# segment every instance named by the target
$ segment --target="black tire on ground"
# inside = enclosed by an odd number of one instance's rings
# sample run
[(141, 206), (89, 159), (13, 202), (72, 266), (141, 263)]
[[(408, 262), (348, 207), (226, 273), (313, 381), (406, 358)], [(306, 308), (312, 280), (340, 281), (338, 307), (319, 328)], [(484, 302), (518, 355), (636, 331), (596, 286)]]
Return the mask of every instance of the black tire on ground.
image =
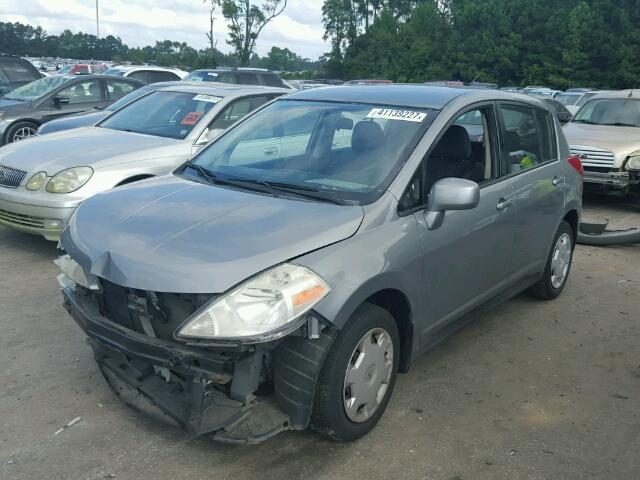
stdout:
[[(385, 410), (393, 391), (397, 374), (400, 355), (400, 346), (398, 329), (395, 321), (388, 311), (378, 306), (365, 302), (353, 314), (345, 326), (339, 333), (327, 355), (318, 380), (310, 426), (313, 430), (334, 440), (344, 442), (353, 441), (367, 434), (378, 422)], [(389, 334), (393, 347), (393, 366), (385, 395), (375, 411), (367, 420), (360, 422), (350, 420), (345, 410), (344, 402), (345, 392), (344, 382), (347, 368), (355, 348), (366, 333), (375, 328), (382, 328)]]
[(4, 143), (12, 143), (16, 141), (15, 137), (18, 132), (29, 130), (29, 131), (33, 131), (33, 135), (37, 131), (38, 125), (33, 122), (27, 121), (19, 121), (8, 128), (5, 134)]
[[(530, 288), (529, 293), (535, 297), (544, 300), (551, 300), (557, 298), (563, 290), (566, 284), (570, 274), (572, 260), (575, 247), (575, 236), (572, 228), (567, 221), (562, 221), (554, 238), (550, 252), (548, 256), (543, 276), (535, 285)], [(552, 263), (555, 251), (556, 245), (558, 241), (566, 233), (570, 239), (570, 245), (571, 251), (570, 253), (568, 269), (564, 278), (559, 286), (554, 287), (552, 280)]]

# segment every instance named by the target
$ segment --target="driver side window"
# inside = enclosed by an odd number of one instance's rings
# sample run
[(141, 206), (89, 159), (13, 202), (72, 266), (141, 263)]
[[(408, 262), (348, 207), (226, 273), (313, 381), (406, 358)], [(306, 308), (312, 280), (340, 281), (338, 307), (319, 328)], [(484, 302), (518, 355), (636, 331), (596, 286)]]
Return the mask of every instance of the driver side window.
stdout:
[(489, 106), (484, 106), (465, 111), (455, 117), (452, 123), (444, 130), (436, 144), (431, 150), (428, 157), (424, 159), (406, 190), (399, 204), (400, 212), (426, 206), (430, 190), (436, 182), (445, 178), (461, 178), (473, 181), (480, 184), (493, 180), (499, 176), (498, 165), (495, 158), (495, 120), (493, 108)]

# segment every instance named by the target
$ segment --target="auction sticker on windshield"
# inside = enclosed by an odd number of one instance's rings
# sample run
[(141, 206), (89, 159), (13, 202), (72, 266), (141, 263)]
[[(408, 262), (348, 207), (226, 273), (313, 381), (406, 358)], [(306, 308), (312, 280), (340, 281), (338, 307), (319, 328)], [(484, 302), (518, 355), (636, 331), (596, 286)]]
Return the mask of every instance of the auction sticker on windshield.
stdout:
[(423, 112), (382, 108), (374, 108), (368, 113), (367, 118), (373, 118), (408, 121), (413, 122), (420, 123), (426, 118), (427, 114)]
[(202, 101), (212, 103), (217, 103), (223, 98), (217, 96), (201, 94), (199, 94), (195, 96), (194, 95), (193, 100), (198, 101)]

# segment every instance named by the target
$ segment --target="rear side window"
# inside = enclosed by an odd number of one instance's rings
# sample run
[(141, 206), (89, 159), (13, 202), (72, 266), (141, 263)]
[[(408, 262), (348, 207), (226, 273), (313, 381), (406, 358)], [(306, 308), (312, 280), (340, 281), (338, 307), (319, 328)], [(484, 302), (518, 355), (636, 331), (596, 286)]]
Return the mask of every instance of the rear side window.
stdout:
[(522, 105), (502, 104), (499, 108), (502, 121), (502, 144), (503, 160), (507, 174), (517, 173), (524, 170), (529, 169), (555, 158), (554, 145), (551, 137), (552, 125), (548, 112), (532, 107)]
[(264, 85), (274, 87), (285, 87), (283, 83), (280, 79), (280, 78), (273, 74), (262, 74), (261, 77)]
[(127, 95), (135, 90), (136, 86), (130, 83), (122, 81), (117, 81), (107, 80), (107, 88), (108, 96), (110, 101), (114, 101), (119, 99)]
[(240, 72), (242, 73), (238, 73), (238, 83), (240, 84), (251, 85), (259, 85), (260, 83), (258, 80), (257, 75), (256, 75), (252, 73)]
[(10, 82), (29, 82), (39, 78), (32, 70), (22, 63), (14, 60), (7, 61), (0, 62), (0, 67)]
[(141, 71), (136, 71), (127, 76), (129, 77), (127, 78), (131, 78), (148, 83), (148, 72), (143, 70)]
[(171, 72), (165, 71), (148, 71), (148, 83), (154, 83), (168, 81), (177, 81), (181, 78), (176, 74)]

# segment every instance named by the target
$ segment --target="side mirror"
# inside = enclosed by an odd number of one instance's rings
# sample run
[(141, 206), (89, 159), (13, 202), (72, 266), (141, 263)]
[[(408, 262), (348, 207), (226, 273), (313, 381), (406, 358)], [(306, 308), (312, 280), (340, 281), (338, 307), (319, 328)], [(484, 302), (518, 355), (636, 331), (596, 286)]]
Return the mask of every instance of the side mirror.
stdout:
[(459, 178), (445, 178), (435, 183), (430, 191), (427, 209), (426, 218), (428, 228), (432, 230), (440, 227), (444, 219), (446, 210), (468, 210), (477, 207), (480, 197), (479, 185), (472, 181)]
[(54, 96), (53, 99), (54, 104), (58, 106), (62, 105), (66, 105), (70, 103), (70, 101), (69, 97), (58, 96)]
[(569, 112), (561, 112), (556, 115), (561, 123), (564, 124), (568, 122), (572, 119), (572, 114)]

